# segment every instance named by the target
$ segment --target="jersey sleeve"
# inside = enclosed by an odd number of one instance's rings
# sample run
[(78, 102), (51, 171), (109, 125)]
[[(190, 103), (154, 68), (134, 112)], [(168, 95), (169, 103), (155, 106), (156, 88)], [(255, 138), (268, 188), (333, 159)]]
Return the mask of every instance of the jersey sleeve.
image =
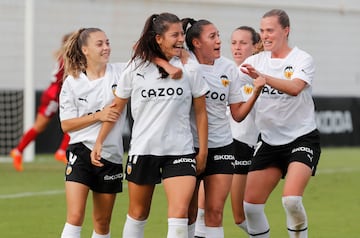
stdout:
[(304, 57), (303, 57), (297, 61), (298, 63), (299, 64), (295, 67), (294, 72), (292, 76), (292, 79), (298, 78), (304, 81), (308, 84), (311, 85), (314, 78), (315, 72), (315, 64), (313, 58), (309, 55), (305, 53)]
[(210, 88), (207, 83), (203, 80), (199, 73), (199, 68), (194, 67), (191, 72), (189, 78), (190, 76), (191, 88), (193, 97), (196, 98), (200, 97), (206, 94), (210, 89)]
[(78, 111), (75, 103), (75, 99), (72, 92), (69, 81), (71, 80), (71, 76), (68, 76), (65, 80), (62, 86), (62, 88), (59, 97), (59, 113), (60, 121), (61, 121), (77, 117), (78, 115)]
[(245, 85), (245, 81), (241, 80), (239, 70), (236, 66), (235, 64), (231, 66), (229, 70), (231, 74), (230, 88), (229, 93), (228, 103), (231, 104), (242, 102), (247, 100), (242, 96), (241, 89), (242, 86)]
[(131, 95), (133, 86), (132, 85), (133, 81), (132, 79), (134, 71), (130, 68), (132, 68), (130, 64), (128, 67), (126, 65), (122, 65), (123, 69), (123, 70), (120, 77), (118, 83), (117, 81), (117, 86), (115, 91), (115, 95), (118, 97), (123, 98), (129, 98)]

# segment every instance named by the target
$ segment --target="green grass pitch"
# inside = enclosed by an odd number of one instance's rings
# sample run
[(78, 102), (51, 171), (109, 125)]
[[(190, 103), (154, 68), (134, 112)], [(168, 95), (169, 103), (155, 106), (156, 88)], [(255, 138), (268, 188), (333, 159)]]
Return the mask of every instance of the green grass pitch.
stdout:
[[(37, 155), (35, 161), (30, 163), (25, 163), (25, 169), (22, 173), (14, 172), (11, 163), (0, 163), (0, 237), (22, 238), (59, 237), (65, 221), (66, 209), (63, 174), (64, 166), (53, 159), (52, 155)], [(309, 236), (316, 238), (334, 238), (345, 237), (352, 238), (359, 237), (360, 192), (358, 182), (360, 178), (360, 147), (356, 148), (324, 148), (320, 160), (317, 175), (311, 179), (304, 196), (304, 204), (307, 211), (309, 223)], [(145, 237), (150, 238), (166, 237), (167, 226), (166, 209), (166, 199), (161, 184), (156, 189), (150, 216), (145, 229)], [(271, 196), (265, 208), (271, 228), (271, 237), (288, 237), (285, 225), (285, 217), (281, 202), (281, 195), (282, 181)], [(118, 196), (114, 210), (111, 229), (112, 237), (121, 237), (128, 204), (127, 189), (126, 182), (124, 182), (124, 192)], [(248, 237), (234, 225), (230, 207), (230, 202), (228, 198), (224, 216), (225, 237), (229, 238), (238, 237)], [(82, 237), (90, 237), (92, 230), (91, 212), (92, 206), (91, 196), (89, 196), (87, 211), (82, 233)]]

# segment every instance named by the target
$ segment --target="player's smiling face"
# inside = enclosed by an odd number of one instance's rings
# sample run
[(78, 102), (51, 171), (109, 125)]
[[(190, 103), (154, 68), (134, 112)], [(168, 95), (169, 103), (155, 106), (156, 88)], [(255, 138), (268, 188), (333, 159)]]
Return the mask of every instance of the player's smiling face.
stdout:
[(261, 23), (260, 29), (260, 33), (264, 48), (264, 50), (275, 52), (279, 51), (284, 45), (285, 44), (287, 44), (287, 39), (289, 32), (289, 27), (287, 27), (283, 28), (280, 24), (277, 16), (270, 16), (268, 17), (262, 18)]
[(200, 63), (205, 64), (213, 64), (215, 60), (221, 56), (221, 42), (218, 30), (217, 29), (213, 24), (203, 25), (201, 34), (199, 38), (199, 39), (194, 38), (193, 42), (197, 56), (199, 53), (201, 56), (197, 58), (200, 59), (201, 57)]
[(111, 50), (109, 40), (104, 32), (100, 31), (96, 31), (98, 32), (94, 32), (90, 33), (86, 43), (87, 44), (82, 47), (82, 50), (87, 59), (88, 62), (93, 62), (97, 64), (106, 64), (109, 60), (109, 58)]
[(168, 60), (175, 56), (180, 56), (181, 52), (183, 48), (184, 40), (185, 39), (184, 34), (181, 23), (177, 23), (170, 23), (169, 26), (168, 30), (162, 35), (156, 35), (156, 40), (160, 47), (162, 51)]

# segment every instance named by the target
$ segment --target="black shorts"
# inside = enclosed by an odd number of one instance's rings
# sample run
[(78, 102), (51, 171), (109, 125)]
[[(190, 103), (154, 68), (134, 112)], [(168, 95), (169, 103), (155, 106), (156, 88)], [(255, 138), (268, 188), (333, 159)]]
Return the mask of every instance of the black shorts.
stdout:
[(122, 187), (123, 169), (122, 164), (116, 164), (103, 159), (100, 161), (105, 165), (101, 167), (94, 166), (91, 162), (90, 154), (91, 150), (81, 143), (76, 143), (68, 146), (66, 153), (68, 161), (65, 171), (65, 180), (70, 181), (77, 182), (85, 185), (89, 187), (92, 191), (100, 193), (117, 193), (122, 192)]
[(235, 161), (235, 165), (234, 174), (242, 174), (246, 175), (248, 173), (251, 163), (254, 151), (254, 147), (252, 147), (247, 144), (234, 139), (234, 143)]
[(320, 144), (320, 136), (318, 130), (315, 130), (311, 132), (298, 138), (294, 141), (288, 144), (276, 146), (269, 145), (260, 139), (256, 148), (255, 151), (254, 157), (250, 166), (249, 171), (261, 170), (271, 166), (278, 167), (282, 172), (284, 178), (287, 172), (288, 165), (292, 162), (296, 161), (302, 163), (306, 165), (312, 169), (312, 176), (316, 175), (315, 174), (321, 151)]
[(128, 157), (126, 168), (126, 179), (137, 184), (157, 184), (161, 183), (161, 180), (172, 177), (183, 176), (196, 176), (196, 164), (195, 153), (193, 154), (174, 156), (165, 156), (143, 155), (133, 155)]
[[(205, 176), (217, 174), (234, 174), (235, 158), (233, 143), (230, 144), (222, 147), (214, 148), (209, 148), (208, 151), (207, 161), (205, 170), (202, 174), (198, 176), (198, 179), (202, 179)], [(198, 148), (194, 148), (197, 150), (198, 152)]]

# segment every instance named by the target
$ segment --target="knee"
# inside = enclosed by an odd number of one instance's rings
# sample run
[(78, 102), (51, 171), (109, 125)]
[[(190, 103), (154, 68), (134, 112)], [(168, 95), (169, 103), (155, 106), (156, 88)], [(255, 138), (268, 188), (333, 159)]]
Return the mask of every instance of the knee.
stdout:
[(222, 222), (223, 216), (223, 209), (219, 207), (211, 207), (205, 210), (205, 220), (207, 225), (210, 226), (220, 226)]
[(110, 230), (110, 223), (111, 217), (94, 217), (94, 230), (99, 234), (108, 234)]
[(306, 223), (307, 219), (305, 210), (302, 201), (302, 197), (300, 196), (284, 196), (286, 197), (282, 197), (282, 203), (286, 213), (287, 217), (288, 225), (293, 226), (306, 226)]

